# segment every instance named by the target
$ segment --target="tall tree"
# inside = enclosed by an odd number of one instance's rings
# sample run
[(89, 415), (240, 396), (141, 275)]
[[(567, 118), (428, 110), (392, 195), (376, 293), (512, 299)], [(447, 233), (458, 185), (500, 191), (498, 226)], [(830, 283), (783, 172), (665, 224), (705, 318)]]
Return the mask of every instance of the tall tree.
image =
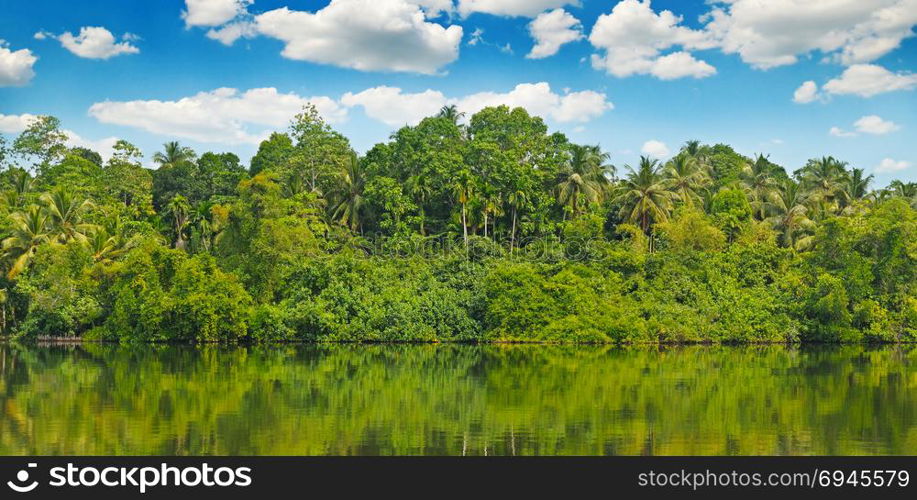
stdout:
[(156, 152), (153, 157), (153, 161), (158, 164), (161, 169), (173, 168), (183, 164), (193, 162), (197, 156), (191, 148), (183, 146), (178, 141), (171, 141), (163, 144), (163, 151)]
[(7, 269), (7, 278), (12, 280), (25, 269), (39, 246), (50, 241), (51, 237), (48, 226), (49, 218), (46, 211), (41, 206), (33, 205), (27, 211), (14, 213), (9, 217), (12, 224), (11, 234), (2, 241), (3, 259)]
[(79, 199), (63, 189), (58, 189), (50, 193), (45, 193), (40, 198), (49, 217), (49, 226), (56, 241), (63, 243), (73, 240), (85, 242), (96, 226), (84, 221), (85, 212), (94, 205), (89, 199)]
[(610, 184), (609, 173), (614, 168), (607, 164), (608, 154), (602, 152), (598, 146), (570, 145), (569, 161), (565, 164), (559, 174), (559, 179), (556, 186), (558, 204), (568, 208), (573, 215), (581, 213), (585, 205), (601, 201), (608, 191)]
[(767, 156), (759, 154), (754, 161), (746, 164), (739, 175), (740, 180), (749, 198), (757, 220), (764, 220), (766, 217), (766, 208), (771, 194), (778, 184), (775, 174), (775, 166), (769, 161)]
[(362, 232), (362, 214), (365, 203), (364, 193), (366, 177), (362, 164), (356, 153), (352, 153), (351, 157), (337, 182), (333, 197), (335, 201), (332, 217), (355, 232)]
[(775, 187), (770, 194), (767, 211), (772, 214), (768, 219), (773, 228), (778, 231), (780, 243), (788, 248), (803, 249), (808, 247), (812, 240), (812, 236), (808, 233), (814, 228), (814, 222), (808, 217), (810, 201), (808, 194), (800, 183), (787, 179)]
[(709, 175), (700, 165), (696, 158), (687, 153), (680, 153), (667, 162), (663, 170), (663, 175), (668, 188), (677, 194), (678, 199), (686, 206), (692, 207), (701, 202), (698, 191), (709, 185), (710, 181)]
[(621, 205), (621, 216), (631, 222), (638, 224), (645, 234), (649, 234), (653, 223), (666, 221), (672, 205), (673, 192), (669, 190), (665, 180), (660, 171), (659, 161), (642, 155), (637, 169), (627, 166), (628, 173), (619, 185), (616, 199)]

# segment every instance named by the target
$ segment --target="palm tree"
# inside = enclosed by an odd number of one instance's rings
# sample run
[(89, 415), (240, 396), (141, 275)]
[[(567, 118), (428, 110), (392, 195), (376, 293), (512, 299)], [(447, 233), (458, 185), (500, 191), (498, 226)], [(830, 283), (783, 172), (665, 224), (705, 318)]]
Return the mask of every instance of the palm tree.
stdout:
[(9, 268), (7, 274), (8, 279), (12, 280), (27, 267), (29, 261), (41, 244), (49, 242), (51, 238), (48, 228), (49, 216), (41, 206), (33, 205), (25, 212), (19, 212), (12, 214), (9, 218), (13, 222), (11, 235), (2, 241), (2, 246), (4, 261), (9, 261)]
[(508, 203), (512, 209), (512, 222), (510, 240), (510, 252), (513, 252), (515, 243), (515, 236), (517, 225), (517, 218), (519, 210), (524, 209), (528, 202), (528, 196), (525, 190), (520, 189), (511, 192), (507, 198)]
[(446, 118), (456, 124), (465, 116), (465, 113), (458, 111), (457, 105), (448, 105), (442, 107), (439, 112), (437, 116), (441, 118)]
[(917, 182), (910, 182), (906, 183), (900, 180), (895, 180), (890, 183), (888, 189), (892, 196), (899, 197), (909, 200), (914, 200), (917, 196)]
[(425, 235), (425, 225), (426, 215), (425, 208), (427, 200), (433, 193), (433, 188), (430, 181), (430, 177), (422, 173), (418, 173), (409, 177), (406, 182), (406, 186), (407, 194), (412, 197), (418, 208), (419, 216), (419, 230), (421, 235)]
[(682, 148), (681, 153), (689, 157), (694, 159), (698, 166), (702, 171), (706, 172), (708, 176), (712, 178), (713, 176), (712, 168), (701, 144), (699, 140), (688, 140)]
[(84, 213), (94, 204), (87, 199), (80, 201), (72, 196), (69, 192), (62, 190), (57, 190), (50, 193), (43, 194), (40, 198), (49, 217), (49, 226), (57, 241), (61, 243), (65, 243), (71, 240), (86, 241), (89, 234), (97, 228), (95, 225), (83, 222)]
[(659, 161), (642, 155), (637, 171), (627, 165), (628, 174), (621, 182), (615, 200), (622, 203), (621, 216), (626, 219), (639, 225), (644, 232), (649, 235), (652, 224), (667, 221), (674, 193), (668, 189), (666, 181), (660, 173)]
[(806, 187), (819, 203), (822, 216), (827, 213), (831, 204), (835, 203), (837, 196), (843, 185), (842, 181), (845, 174), (846, 163), (829, 156), (810, 161), (801, 171), (801, 178)]
[(778, 183), (774, 176), (775, 168), (765, 155), (758, 154), (754, 162), (746, 164), (740, 173), (740, 179), (745, 190), (750, 200), (756, 216), (760, 220), (764, 220), (766, 216), (766, 208), (772, 191), (776, 188)]
[(569, 159), (560, 174), (560, 179), (556, 186), (557, 200), (560, 205), (568, 207), (574, 215), (580, 213), (582, 208), (581, 200), (587, 203), (594, 203), (600, 201), (607, 192), (610, 182), (608, 175), (614, 168), (606, 163), (609, 157), (608, 153), (603, 153), (598, 146), (591, 146), (571, 145)]
[(696, 192), (710, 183), (710, 179), (706, 172), (701, 168), (695, 158), (687, 154), (679, 154), (670, 160), (663, 169), (663, 175), (669, 189), (677, 194), (683, 204), (689, 207), (693, 207), (700, 197)]
[(464, 243), (467, 249), (468, 243), (467, 204), (471, 201), (474, 193), (474, 189), (473, 178), (468, 170), (463, 170), (457, 177), (456, 181), (452, 185), (452, 191), (456, 200), (461, 206), (461, 220), (463, 232), (463, 237)]
[(190, 221), (190, 217), (191, 207), (187, 199), (181, 195), (175, 195), (169, 202), (166, 207), (166, 213), (170, 215), (172, 219), (172, 223), (175, 234), (175, 239), (174, 248), (184, 250), (187, 245), (187, 239), (185, 233)]
[(152, 160), (162, 168), (169, 168), (174, 167), (180, 164), (193, 161), (195, 157), (195, 153), (191, 148), (182, 146), (176, 141), (171, 141), (163, 144), (163, 151), (155, 153)]
[(775, 230), (779, 231), (779, 240), (784, 246), (800, 250), (808, 247), (812, 240), (812, 236), (804, 235), (816, 225), (808, 216), (810, 200), (802, 185), (789, 179), (779, 184), (771, 193), (768, 204), (768, 209), (773, 215), (767, 219)]
[(484, 237), (488, 237), (488, 221), (492, 219), (493, 229), (491, 235), (495, 240), (496, 234), (496, 219), (505, 213), (503, 208), (502, 197), (499, 193), (491, 193), (484, 194), (482, 201), (482, 207), (481, 207), (484, 218)]
[(335, 195), (337, 200), (332, 217), (355, 232), (362, 229), (361, 222), (361, 214), (364, 204), (363, 192), (365, 185), (365, 173), (357, 155), (353, 153), (340, 175)]
[(130, 241), (125, 239), (122, 235), (116, 232), (111, 232), (105, 228), (98, 228), (88, 240), (88, 246), (95, 262), (109, 262), (121, 256), (129, 250), (130, 246)]
[(864, 176), (864, 170), (855, 168), (850, 171), (843, 182), (840, 193), (840, 199), (845, 208), (857, 201), (865, 199), (869, 194), (869, 187), (874, 177), (873, 175)]
[(4, 200), (10, 209), (17, 209), (21, 208), (26, 199), (26, 195), (32, 191), (35, 185), (36, 181), (26, 170), (17, 168), (11, 170), (11, 181), (12, 188), (4, 193)]

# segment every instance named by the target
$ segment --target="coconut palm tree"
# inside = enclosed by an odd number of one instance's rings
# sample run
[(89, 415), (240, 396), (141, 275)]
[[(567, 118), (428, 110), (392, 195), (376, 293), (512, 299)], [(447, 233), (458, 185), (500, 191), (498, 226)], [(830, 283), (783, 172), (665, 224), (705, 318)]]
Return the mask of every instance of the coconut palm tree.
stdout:
[(39, 246), (51, 240), (51, 234), (49, 230), (49, 215), (42, 207), (34, 205), (24, 212), (17, 212), (9, 216), (12, 226), (11, 235), (2, 241), (3, 260), (8, 265), (7, 277), (11, 280), (24, 270)]
[(458, 111), (457, 105), (448, 105), (442, 107), (436, 117), (446, 118), (456, 124), (465, 116), (465, 113)]
[(510, 252), (514, 251), (515, 241), (515, 237), (517, 226), (517, 220), (519, 211), (525, 208), (528, 203), (528, 196), (525, 190), (518, 189), (518, 190), (513, 191), (508, 195), (507, 200), (512, 211), (512, 218), (510, 240)]
[(474, 194), (474, 182), (471, 173), (464, 169), (457, 177), (451, 188), (456, 201), (461, 205), (461, 220), (463, 232), (463, 236), (464, 244), (467, 249), (468, 243), (468, 228), (467, 205), (471, 201)]
[(109, 228), (100, 228), (91, 235), (87, 242), (89, 248), (95, 262), (110, 262), (126, 253), (131, 248), (131, 240), (125, 238), (119, 233), (109, 231)]
[(646, 234), (650, 234), (651, 224), (667, 221), (675, 193), (669, 190), (667, 184), (660, 171), (659, 161), (645, 156), (641, 156), (639, 166), (636, 170), (627, 165), (628, 175), (621, 181), (615, 201), (622, 203), (620, 214), (623, 218), (638, 225)]
[(874, 177), (873, 175), (864, 176), (864, 169), (853, 168), (843, 181), (840, 192), (840, 201), (843, 207), (847, 207), (860, 200), (866, 199), (869, 194), (869, 187)]
[(363, 194), (365, 183), (365, 174), (362, 164), (354, 152), (340, 174), (334, 195), (336, 201), (332, 217), (355, 232), (362, 229), (361, 222), (361, 216), (365, 202)]
[(699, 190), (710, 184), (710, 178), (693, 156), (686, 154), (679, 154), (666, 163), (662, 173), (668, 188), (676, 194), (679, 200), (686, 206), (691, 207), (700, 202)]
[(917, 195), (917, 182), (910, 182), (906, 183), (900, 180), (895, 180), (890, 183), (887, 190), (892, 196), (904, 198), (912, 201)]
[(49, 226), (55, 240), (61, 243), (65, 243), (71, 240), (86, 241), (89, 235), (98, 227), (84, 222), (83, 217), (88, 209), (94, 205), (87, 199), (79, 200), (71, 195), (67, 190), (56, 190), (50, 193), (43, 194), (40, 198), (49, 217)]
[(170, 168), (180, 164), (193, 161), (196, 155), (192, 149), (188, 147), (181, 146), (179, 142), (175, 141), (171, 141), (163, 144), (163, 151), (155, 153), (152, 160), (162, 168)]
[(187, 199), (181, 195), (175, 195), (169, 202), (166, 207), (166, 213), (170, 216), (175, 237), (174, 248), (184, 250), (187, 246), (187, 240), (186, 231), (190, 222), (191, 207)]
[(560, 179), (556, 186), (557, 200), (559, 204), (570, 209), (574, 215), (579, 214), (586, 204), (598, 202), (607, 194), (610, 183), (609, 174), (613, 172), (613, 167), (606, 164), (609, 157), (608, 153), (603, 153), (598, 146), (591, 146), (571, 145), (569, 159), (560, 174)]
[(25, 202), (27, 194), (33, 191), (36, 181), (26, 170), (17, 168), (10, 169), (11, 177), (11, 188), (4, 193), (4, 200), (7, 206), (11, 209), (20, 209)]
[(408, 195), (411, 196), (418, 208), (419, 230), (421, 235), (426, 235), (425, 227), (426, 217), (425, 207), (429, 198), (433, 193), (433, 187), (430, 180), (430, 176), (421, 173), (417, 173), (408, 178), (406, 182), (406, 190)]
[(843, 187), (846, 163), (838, 160), (830, 156), (812, 160), (801, 170), (800, 177), (809, 193), (814, 196), (813, 202), (818, 202), (821, 217), (833, 210), (840, 192)]
[(712, 169), (709, 159), (705, 153), (700, 141), (696, 140), (688, 140), (682, 148), (681, 153), (689, 157), (694, 159), (700, 169), (707, 173), (711, 180), (713, 176)]
[(740, 181), (749, 198), (756, 217), (760, 220), (766, 219), (766, 208), (771, 194), (778, 184), (777, 180), (774, 176), (775, 168), (765, 155), (758, 154), (754, 162), (748, 163), (745, 165), (740, 173)]
[(809, 195), (803, 188), (802, 184), (789, 179), (777, 185), (770, 195), (768, 203), (768, 211), (774, 215), (766, 219), (779, 234), (779, 242), (785, 246), (801, 250), (807, 248), (811, 243), (813, 237), (807, 233), (816, 225), (809, 217), (809, 210), (810, 200)]

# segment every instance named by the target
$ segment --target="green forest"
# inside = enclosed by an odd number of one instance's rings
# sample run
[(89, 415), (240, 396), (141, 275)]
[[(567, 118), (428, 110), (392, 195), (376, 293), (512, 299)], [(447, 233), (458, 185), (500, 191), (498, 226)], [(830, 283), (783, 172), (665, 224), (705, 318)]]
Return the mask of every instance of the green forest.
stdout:
[(575, 144), (523, 109), (503, 106), (464, 116), (453, 107), (397, 131), (361, 156), (309, 106), (292, 119), (288, 131), (270, 134), (246, 167), (234, 153), (196, 152), (172, 141), (153, 156), (156, 168), (144, 168), (139, 149), (119, 140), (109, 160), (86, 148), (69, 148), (58, 119), (43, 115), (16, 138), (0, 139), (1, 335), (18, 339), (67, 338), (136, 342), (412, 341), (626, 343), (917, 342), (917, 183), (896, 181), (885, 187), (873, 186), (873, 177), (829, 155), (784, 168), (763, 155), (745, 157), (726, 145), (689, 141), (666, 162), (644, 157), (635, 165), (618, 164), (598, 146)]

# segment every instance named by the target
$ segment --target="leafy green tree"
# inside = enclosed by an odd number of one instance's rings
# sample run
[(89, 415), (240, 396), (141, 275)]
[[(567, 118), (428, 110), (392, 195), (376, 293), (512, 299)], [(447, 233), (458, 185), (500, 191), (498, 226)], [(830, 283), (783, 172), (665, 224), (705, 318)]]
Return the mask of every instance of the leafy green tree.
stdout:
[(249, 172), (252, 177), (266, 170), (283, 171), (288, 168), (288, 165), (294, 153), (294, 149), (293, 142), (289, 135), (285, 133), (273, 132), (269, 138), (260, 143), (258, 151), (251, 161)]
[(14, 154), (26, 161), (31, 161), (34, 168), (40, 173), (47, 167), (63, 158), (67, 151), (67, 134), (60, 129), (60, 121), (55, 116), (38, 116), (13, 142), (12, 149)]
[(283, 180), (292, 177), (301, 177), (310, 191), (321, 194), (328, 191), (336, 173), (344, 169), (351, 156), (352, 152), (349, 142), (345, 137), (331, 128), (324, 120), (313, 105), (309, 104), (303, 108), (302, 112), (296, 115), (290, 125), (290, 134), (295, 143), (294, 151), (286, 168), (282, 165), (275, 167)]
[(729, 241), (734, 241), (739, 234), (748, 227), (752, 217), (752, 208), (747, 198), (742, 190), (738, 188), (723, 188), (712, 199), (710, 212), (720, 229), (726, 234)]

